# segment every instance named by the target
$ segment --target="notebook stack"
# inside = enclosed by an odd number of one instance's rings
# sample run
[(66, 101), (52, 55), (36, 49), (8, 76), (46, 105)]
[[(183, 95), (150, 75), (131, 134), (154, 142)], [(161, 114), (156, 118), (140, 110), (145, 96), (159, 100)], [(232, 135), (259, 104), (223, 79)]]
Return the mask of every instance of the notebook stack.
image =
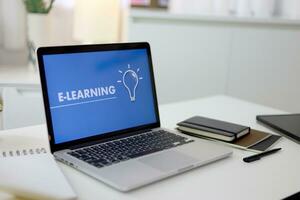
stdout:
[(252, 129), (249, 127), (241, 125), (223, 121), (209, 118), (199, 116), (195, 116), (178, 123), (177, 129), (183, 133), (192, 136), (211, 140), (219, 142), (238, 148), (257, 152), (261, 152), (266, 150), (270, 148), (280, 137), (280, 136), (275, 135), (261, 131)]

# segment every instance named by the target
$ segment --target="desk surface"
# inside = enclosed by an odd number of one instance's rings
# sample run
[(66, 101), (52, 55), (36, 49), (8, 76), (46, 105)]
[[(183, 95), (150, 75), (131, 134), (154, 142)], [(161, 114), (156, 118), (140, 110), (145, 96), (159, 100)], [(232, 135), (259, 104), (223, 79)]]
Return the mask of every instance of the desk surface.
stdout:
[[(61, 163), (59, 165), (63, 171), (78, 195), (80, 200), (101, 199), (112, 200), (123, 199), (127, 200), (154, 199), (170, 199), (174, 200), (191, 199), (261, 199), (265, 200), (270, 199), (280, 199), (290, 195), (300, 190), (300, 175), (299, 171), (300, 167), (300, 146), (289, 140), (284, 138), (274, 146), (283, 148), (282, 151), (271, 156), (266, 157), (259, 161), (251, 163), (244, 163), (241, 159), (254, 153), (237, 149), (233, 149), (234, 154), (230, 158), (219, 161), (167, 179), (128, 193), (121, 193), (81, 173), (76, 170)], [(214, 97), (199, 99), (177, 103), (162, 105), (160, 107), (160, 114), (162, 126), (173, 129), (177, 122), (194, 115), (201, 115), (247, 125), (265, 131), (269, 131), (256, 123), (255, 116), (259, 114), (279, 114), (284, 112), (270, 108), (254, 104), (229, 97), (223, 96), (216, 96)], [(25, 128), (23, 132), (28, 132), (36, 137), (42, 137), (41, 133), (46, 134), (46, 127), (45, 129), (45, 125)]]

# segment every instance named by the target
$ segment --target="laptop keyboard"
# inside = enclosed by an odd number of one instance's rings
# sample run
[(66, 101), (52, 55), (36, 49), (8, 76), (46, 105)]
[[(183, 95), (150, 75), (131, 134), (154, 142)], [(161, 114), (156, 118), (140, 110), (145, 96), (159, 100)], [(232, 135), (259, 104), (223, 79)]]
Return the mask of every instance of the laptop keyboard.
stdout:
[(138, 157), (152, 153), (171, 148), (191, 142), (193, 142), (193, 140), (162, 130), (153, 131), (121, 139), (99, 144), (74, 150), (67, 153), (98, 168), (106, 166), (126, 160)]

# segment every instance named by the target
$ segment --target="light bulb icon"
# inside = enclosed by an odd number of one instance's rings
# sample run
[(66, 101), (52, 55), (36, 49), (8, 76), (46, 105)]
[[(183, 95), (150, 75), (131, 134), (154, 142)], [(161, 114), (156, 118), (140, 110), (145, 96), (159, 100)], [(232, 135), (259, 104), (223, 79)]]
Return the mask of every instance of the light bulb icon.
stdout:
[(136, 89), (139, 83), (139, 79), (140, 80), (144, 78), (138, 76), (139, 68), (135, 71), (136, 70), (131, 69), (130, 65), (128, 63), (128, 68), (124, 73), (120, 70), (119, 69), (119, 73), (123, 74), (122, 78), (122, 82), (121, 80), (116, 81), (123, 84), (127, 91), (129, 95), (130, 99), (130, 101), (134, 102), (136, 99)]
[(135, 71), (131, 70), (127, 70), (123, 75), (123, 83), (129, 94), (130, 98), (131, 101), (135, 101), (135, 92), (138, 85), (139, 80), (138, 77), (137, 73)]

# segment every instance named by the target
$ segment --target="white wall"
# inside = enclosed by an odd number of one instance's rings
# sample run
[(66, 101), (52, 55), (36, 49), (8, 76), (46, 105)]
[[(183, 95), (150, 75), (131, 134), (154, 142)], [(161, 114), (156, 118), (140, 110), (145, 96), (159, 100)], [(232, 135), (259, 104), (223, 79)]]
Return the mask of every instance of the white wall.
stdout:
[(196, 27), (194, 23), (189, 23), (162, 21), (148, 21), (144, 23), (134, 23), (129, 28), (129, 37), (131, 41), (147, 41), (151, 44), (154, 63), (154, 67), (158, 97), (159, 102), (163, 103), (198, 97), (223, 93), (226, 86), (224, 83), (226, 80), (227, 66), (223, 63), (227, 63), (229, 54), (231, 31), (219, 24), (215, 25), (205, 24)]
[(261, 104), (292, 112), (300, 112), (300, 90), (296, 87), (300, 86), (300, 21), (273, 19), (249, 19), (229, 17), (206, 17), (169, 15), (161, 12), (151, 14), (147, 13), (132, 13), (130, 22), (129, 37), (131, 41), (148, 41), (152, 46), (155, 76), (159, 102), (164, 103), (217, 94), (226, 94)]
[(300, 91), (299, 89), (300, 81), (299, 77), (300, 73), (300, 26), (260, 26), (242, 27), (236, 28), (232, 49), (233, 55), (231, 59), (231, 66), (228, 81), (227, 93), (241, 98), (293, 112), (300, 111)]

